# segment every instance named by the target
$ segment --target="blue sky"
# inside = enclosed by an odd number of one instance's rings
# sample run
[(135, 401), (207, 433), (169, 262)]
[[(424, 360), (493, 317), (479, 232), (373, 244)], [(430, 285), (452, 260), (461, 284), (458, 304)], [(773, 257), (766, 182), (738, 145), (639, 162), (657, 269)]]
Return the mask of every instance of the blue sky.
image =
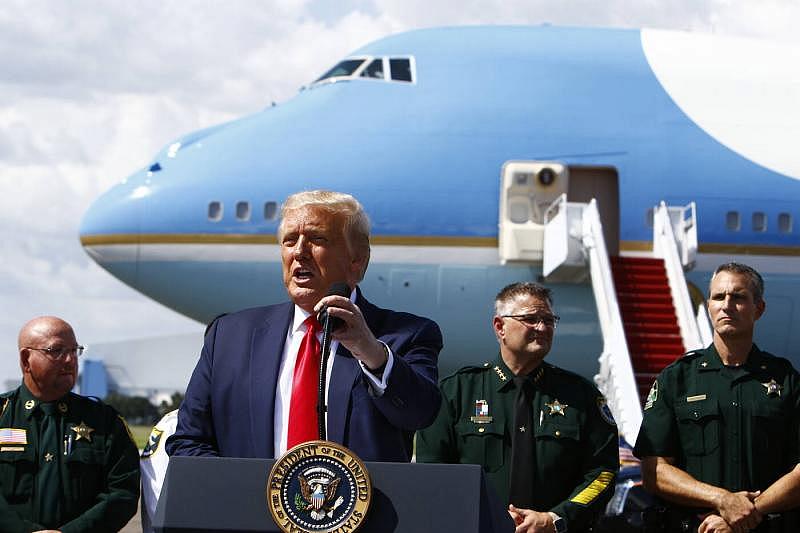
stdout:
[(285, 101), (351, 50), (389, 33), (428, 26), (474, 24), (542, 24), (625, 27), (652, 27), (770, 38), (798, 44), (800, 36), (794, 27), (800, 19), (800, 4), (792, 0), (737, 1), (727, 0), (612, 0), (597, 2), (590, 0), (467, 0), (452, 3), (434, 0), (312, 1), (293, 0), (213, 2), (209, 0), (114, 2), (87, 0), (66, 2), (5, 0), (0, 5), (0, 240), (0, 344), (8, 355), (0, 361), (0, 383), (19, 376), (16, 342), (18, 328), (32, 316), (53, 313), (73, 323), (80, 341), (89, 344), (177, 333), (202, 333), (202, 326), (151, 301), (115, 280), (89, 260), (79, 245), (77, 231), (82, 213), (100, 193), (147, 163), (156, 151), (179, 135), (262, 109), (273, 101)]

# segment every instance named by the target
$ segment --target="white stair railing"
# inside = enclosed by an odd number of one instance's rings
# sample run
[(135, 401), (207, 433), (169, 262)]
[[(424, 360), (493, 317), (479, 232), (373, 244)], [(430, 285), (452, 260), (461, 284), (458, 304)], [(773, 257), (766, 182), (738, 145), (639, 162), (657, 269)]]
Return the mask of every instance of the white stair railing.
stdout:
[(603, 337), (603, 351), (599, 358), (600, 367), (595, 379), (599, 389), (605, 396), (623, 436), (630, 443), (635, 443), (642, 420), (642, 415), (638, 393), (624, 330), (606, 246), (603, 235), (602, 225), (596, 202), (593, 198), (583, 210), (582, 221), (583, 234), (582, 242), (588, 257), (592, 285)]
[(693, 266), (697, 250), (696, 221), (695, 206), (693, 202), (684, 207), (668, 207), (662, 202), (654, 211), (654, 243), (653, 248), (655, 257), (663, 258), (685, 350), (692, 350), (704, 347), (704, 341), (699, 323), (703, 319), (696, 311), (691, 300), (684, 272), (684, 268)]

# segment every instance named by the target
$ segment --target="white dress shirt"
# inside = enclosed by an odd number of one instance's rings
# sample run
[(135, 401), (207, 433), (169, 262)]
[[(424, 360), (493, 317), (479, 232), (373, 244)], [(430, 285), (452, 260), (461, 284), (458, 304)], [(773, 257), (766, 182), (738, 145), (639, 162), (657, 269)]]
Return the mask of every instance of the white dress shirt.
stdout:
[[(282, 356), (276, 390), (275, 405), (273, 420), (274, 426), (274, 442), (275, 458), (279, 457), (287, 450), (289, 414), (295, 364), (301, 343), (307, 329), (304, 322), (310, 314), (295, 304), (293, 321), (288, 332)], [(393, 364), (393, 355), (390, 349), (383, 343), (387, 347), (388, 357), (385, 369), (380, 379), (371, 373), (363, 363), (359, 361), (362, 370), (372, 384), (373, 389), (377, 395), (382, 395), (386, 388)], [(325, 395), (327, 399), (334, 361), (339, 342), (334, 340), (331, 344), (330, 355), (327, 362), (326, 385)], [(354, 288), (350, 296), (350, 301), (355, 303), (357, 292)], [(316, 334), (321, 345), (322, 339), (322, 331)]]

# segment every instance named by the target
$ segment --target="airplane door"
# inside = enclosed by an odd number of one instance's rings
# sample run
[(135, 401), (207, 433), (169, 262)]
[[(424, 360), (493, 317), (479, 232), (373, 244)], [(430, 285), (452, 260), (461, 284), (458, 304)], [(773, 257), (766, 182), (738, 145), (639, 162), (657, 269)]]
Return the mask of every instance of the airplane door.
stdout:
[(596, 199), (603, 228), (603, 232), (609, 256), (619, 256), (619, 198), (618, 175), (616, 169), (609, 167), (592, 167), (570, 166), (567, 199), (570, 202), (588, 203), (592, 198)]

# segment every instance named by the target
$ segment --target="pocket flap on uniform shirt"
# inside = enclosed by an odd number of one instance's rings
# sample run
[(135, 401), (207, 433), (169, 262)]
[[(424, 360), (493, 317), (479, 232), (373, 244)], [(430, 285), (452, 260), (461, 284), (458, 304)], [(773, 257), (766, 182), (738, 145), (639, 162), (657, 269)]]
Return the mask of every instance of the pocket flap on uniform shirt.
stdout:
[(782, 406), (769, 401), (767, 402), (759, 402), (752, 406), (752, 412), (754, 416), (769, 418), (781, 418), (783, 414)]
[(103, 464), (104, 460), (104, 453), (100, 450), (96, 450), (92, 448), (79, 448), (72, 451), (67, 458), (67, 463), (77, 462), (75, 463), (94, 464)]
[(481, 436), (484, 435), (502, 435), (504, 430), (504, 421), (500, 419), (494, 418), (491, 422), (485, 423), (476, 423), (469, 420), (461, 420), (456, 423), (454, 427), (456, 434), (464, 436), (475, 435)]
[(700, 421), (708, 417), (715, 417), (719, 416), (719, 411), (718, 400), (709, 396), (705, 399), (686, 403), (677, 404), (675, 408), (677, 419), (685, 421)]
[(535, 435), (537, 438), (544, 437), (550, 437), (558, 439), (565, 438), (575, 440), (580, 440), (580, 428), (578, 424), (570, 423), (565, 420), (557, 420), (551, 417), (543, 420), (541, 424), (535, 426)]

